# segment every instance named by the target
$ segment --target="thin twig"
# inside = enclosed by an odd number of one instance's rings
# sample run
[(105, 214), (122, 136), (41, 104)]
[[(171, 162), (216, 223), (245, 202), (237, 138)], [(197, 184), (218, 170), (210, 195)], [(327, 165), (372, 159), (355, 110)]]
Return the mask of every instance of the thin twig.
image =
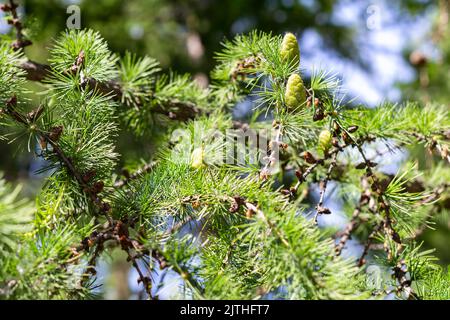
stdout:
[(362, 192), (358, 203), (354, 210), (350, 221), (347, 225), (344, 231), (341, 236), (339, 243), (335, 246), (335, 252), (336, 256), (339, 256), (344, 248), (347, 242), (350, 238), (352, 232), (361, 224), (359, 217), (362, 211), (362, 207), (369, 203), (370, 197), (370, 190), (368, 186), (367, 178), (362, 178), (363, 192)]
[(428, 137), (422, 134), (416, 132), (412, 132), (411, 135), (415, 137), (418, 141), (424, 142), (429, 144), (429, 146), (430, 150), (431, 150), (435, 149), (441, 157), (450, 163), (450, 150), (446, 147), (448, 146), (443, 146), (439, 143), (433, 138), (432, 137)]
[(12, 18), (7, 20), (7, 23), (11, 25), (15, 28), (16, 34), (16, 40), (13, 42), (12, 47), (14, 51), (22, 50), (23, 48), (32, 44), (30, 40), (24, 38), (23, 31), (23, 24), (20, 20), (17, 10), (18, 6), (13, 0), (9, 0), (9, 4), (3, 4), (1, 7), (2, 11), (6, 12), (10, 12)]
[(320, 194), (319, 201), (316, 207), (316, 213), (314, 217), (314, 222), (317, 223), (318, 216), (321, 214), (327, 214), (331, 213), (329, 209), (324, 207), (323, 208), (324, 201), (324, 197), (327, 187), (329, 179), (330, 180), (332, 169), (336, 166), (337, 162), (337, 160), (336, 162), (338, 152), (337, 152), (333, 154), (330, 165), (329, 166), (327, 171), (326, 176), (320, 183)]
[[(148, 277), (144, 276), (140, 269), (135, 257), (130, 250), (130, 246), (135, 243), (128, 237), (128, 226), (124, 226), (122, 221), (115, 222), (109, 214), (111, 208), (98, 195), (84, 180), (82, 175), (75, 167), (71, 160), (65, 154), (58, 144), (50, 134), (41, 130), (38, 128), (34, 128), (35, 132), (49, 144), (52, 146), (52, 151), (56, 154), (58, 158), (78, 183), (83, 192), (87, 194), (95, 205), (104, 214), (108, 221), (108, 225), (103, 232), (94, 234), (90, 238), (84, 239), (82, 243), (76, 250), (78, 252), (82, 250), (89, 250), (89, 247), (96, 246), (93, 255), (88, 263), (88, 272), (92, 272), (93, 267), (98, 257), (103, 250), (103, 245), (105, 241), (115, 238), (121, 244), (122, 248), (127, 254), (129, 259), (138, 272), (140, 277), (140, 282), (142, 282), (149, 297), (151, 297), (151, 281)], [(14, 121), (29, 128), (30, 124), (27, 120), (27, 117), (23, 115), (16, 110), (17, 102), (16, 96), (8, 100), (6, 107), (6, 112)], [(87, 277), (82, 277), (82, 283), (85, 283)]]
[(286, 239), (273, 222), (268, 219), (262, 210), (258, 209), (255, 205), (249, 202), (245, 202), (245, 206), (247, 209), (252, 211), (269, 226), (270, 230), (273, 230), (284, 245), (289, 248), (290, 246), (289, 242)]
[[(184, 121), (195, 118), (196, 116), (206, 113), (198, 106), (193, 102), (170, 99), (163, 101), (159, 101), (152, 105), (151, 110), (154, 113), (164, 115), (174, 120)], [(98, 93), (109, 96), (115, 101), (121, 102), (123, 97), (123, 90), (120, 84), (115, 81), (100, 82), (93, 78), (88, 78), (85, 82), (89, 89), (90, 90), (94, 90)], [(21, 64), (20, 66), (26, 73), (27, 80), (42, 82), (50, 76), (51, 67), (50, 66), (34, 62), (29, 60)]]
[(268, 179), (271, 174), (270, 167), (274, 167), (277, 163), (279, 155), (280, 149), (280, 145), (283, 145), (282, 138), (282, 129), (283, 131), (282, 125), (278, 121), (274, 121), (272, 126), (275, 131), (275, 138), (269, 142), (269, 148), (267, 156), (266, 155), (267, 162), (260, 172), (260, 177), (264, 182)]
[(369, 250), (371, 247), (372, 243), (376, 236), (383, 226), (383, 221), (377, 224), (377, 225), (372, 231), (369, 235), (366, 242), (362, 253), (359, 259), (358, 260), (358, 266), (361, 267), (365, 264), (366, 260), (365, 261), (365, 256), (368, 254)]
[(297, 192), (299, 187), (314, 170), (320, 165), (326, 164), (325, 163), (327, 159), (335, 157), (339, 152), (343, 152), (345, 148), (346, 148), (351, 145), (349, 144), (340, 145), (336, 143), (335, 146), (330, 152), (326, 153), (324, 157), (320, 159), (317, 159), (315, 163), (314, 163), (310, 166), (303, 172), (302, 173), (299, 169), (296, 173), (298, 180), (296, 184), (293, 188), (293, 192)]
[[(450, 183), (445, 183), (437, 187), (434, 191), (433, 190), (429, 196), (421, 200), (417, 205), (419, 206), (432, 203), (440, 198), (441, 195), (449, 188), (450, 188)], [(425, 220), (423, 224), (416, 229), (410, 237), (408, 237), (408, 240), (416, 239), (418, 237), (422, 235), (427, 228), (428, 226), (428, 220), (432, 217), (435, 212), (438, 212), (438, 207), (435, 207), (434, 210), (430, 210), (425, 218)]]
[[(373, 240), (376, 235), (382, 228), (385, 235), (385, 239), (384, 248), (387, 253), (388, 260), (392, 260), (392, 252), (387, 242), (388, 238), (395, 242), (401, 250), (402, 248), (402, 241), (399, 235), (393, 227), (391, 217), (390, 206), (384, 198), (384, 193), (385, 191), (375, 173), (373, 172), (372, 167), (376, 165), (367, 158), (362, 147), (362, 144), (357, 142), (348, 131), (348, 130), (338, 123), (340, 128), (348, 139), (351, 140), (363, 159), (365, 165), (367, 176), (371, 178), (373, 182), (372, 184), (372, 188), (377, 195), (376, 199), (377, 199), (380, 211), (384, 212), (384, 218), (378, 226), (373, 230), (368, 239), (364, 248), (364, 250), (359, 260), (358, 265), (361, 266), (366, 262), (364, 258), (368, 251)], [(403, 285), (401, 289), (407, 293), (408, 297), (415, 295), (411, 287), (409, 282), (402, 281), (401, 277), (396, 279)]]

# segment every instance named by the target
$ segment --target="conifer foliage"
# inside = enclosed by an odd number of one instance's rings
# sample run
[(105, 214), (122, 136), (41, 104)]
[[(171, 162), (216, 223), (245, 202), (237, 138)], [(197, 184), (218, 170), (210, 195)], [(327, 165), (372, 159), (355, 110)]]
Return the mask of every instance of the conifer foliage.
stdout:
[[(20, 197), (20, 187), (0, 182), (0, 299), (50, 299), (95, 298), (97, 264), (114, 250), (122, 251), (126, 260), (137, 273), (137, 281), (148, 299), (158, 298), (166, 274), (178, 274), (182, 286), (173, 292), (174, 297), (222, 299), (374, 299), (388, 297), (402, 299), (450, 299), (450, 274), (437, 263), (430, 250), (424, 250), (416, 238), (437, 219), (448, 219), (450, 175), (450, 114), (446, 106), (427, 104), (384, 105), (371, 109), (343, 102), (338, 79), (325, 71), (312, 71), (308, 80), (296, 36), (289, 32), (285, 36), (255, 32), (224, 42), (222, 51), (217, 54), (217, 65), (211, 74), (212, 84), (204, 89), (187, 75), (162, 72), (156, 60), (127, 53), (121, 57), (111, 52), (99, 33), (92, 30), (69, 30), (58, 36), (49, 52), (48, 65), (28, 60), (23, 49), (32, 43), (26, 38), (14, 1), (1, 5), (8, 22), (13, 26), (10, 37), (3, 37), (0, 47), (0, 120), (3, 143), (17, 144), (19, 152), (31, 152), (46, 163), (39, 171), (47, 176), (34, 202)], [(256, 152), (257, 164), (249, 157), (224, 163), (222, 151), (233, 145), (233, 140), (210, 132), (224, 133), (231, 129), (241, 132), (265, 128), (268, 140), (266, 152)], [(117, 147), (118, 138), (128, 131), (139, 140), (154, 139), (156, 151), (142, 168), (128, 167), (119, 175), (122, 158)], [(431, 155), (431, 165), (421, 165), (414, 159), (408, 159), (394, 176), (383, 173), (383, 162), (392, 153), (407, 153), (407, 149), (418, 146)], [(244, 122), (232, 119), (233, 106), (243, 101), (253, 101), (253, 116)], [(343, 213), (349, 218), (342, 230), (324, 226), (322, 222)], [(351, 239), (358, 240), (362, 247), (351, 255), (347, 249)], [(28, 81), (38, 81), (43, 89), (39, 92), (30, 92)], [(330, 198), (337, 199), (343, 208), (338, 210), (328, 206)], [(39, 101), (29, 98), (34, 93), (39, 93)]]

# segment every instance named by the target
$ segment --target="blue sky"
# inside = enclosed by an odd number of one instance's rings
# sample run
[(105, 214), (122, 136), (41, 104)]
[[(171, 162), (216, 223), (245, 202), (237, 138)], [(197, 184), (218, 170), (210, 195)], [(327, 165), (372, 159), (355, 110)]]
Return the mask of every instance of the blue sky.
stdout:
[[(343, 88), (351, 98), (355, 98), (360, 102), (373, 106), (386, 100), (397, 101), (401, 98), (400, 91), (393, 85), (397, 82), (407, 82), (415, 79), (415, 71), (403, 57), (402, 53), (405, 48), (419, 48), (429, 55), (433, 54), (432, 49), (424, 39), (430, 29), (430, 14), (400, 23), (396, 20), (396, 15), (391, 11), (392, 3), (383, 0), (369, 1), (353, 1), (343, 0), (338, 3), (337, 10), (333, 13), (333, 18), (336, 23), (352, 27), (357, 35), (357, 41), (361, 56), (370, 61), (373, 70), (364, 70), (355, 63), (344, 60), (323, 47), (319, 35), (312, 29), (306, 30), (300, 42), (303, 69), (309, 70), (313, 67), (327, 70), (338, 74), (343, 79)], [(300, 0), (308, 3), (313, 2), (308, 0)]]

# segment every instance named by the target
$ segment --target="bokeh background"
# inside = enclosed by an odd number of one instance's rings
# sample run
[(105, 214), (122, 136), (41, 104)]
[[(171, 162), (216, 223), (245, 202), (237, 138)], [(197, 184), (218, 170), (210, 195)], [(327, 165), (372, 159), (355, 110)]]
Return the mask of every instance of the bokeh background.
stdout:
[[(149, 55), (159, 60), (166, 71), (172, 70), (191, 73), (194, 79), (204, 85), (209, 83), (208, 75), (214, 65), (214, 54), (219, 50), (223, 40), (255, 29), (280, 34), (290, 30), (298, 36), (302, 55), (302, 67), (306, 76), (314, 69), (324, 69), (336, 74), (342, 81), (343, 91), (352, 104), (363, 104), (372, 107), (385, 101), (398, 102), (413, 100), (423, 103), (433, 101), (445, 104), (450, 108), (450, 55), (449, 0), (393, 0), (316, 0), (88, 0), (20, 0), (20, 12), (24, 17), (28, 36), (35, 43), (26, 49), (28, 58), (45, 63), (53, 39), (66, 28), (67, 8), (71, 5), (79, 6), (81, 14), (81, 27), (97, 29), (108, 42), (112, 51), (122, 54), (128, 50), (141, 55)], [(16, 147), (0, 140), (0, 169), (7, 179), (25, 184), (25, 192), (32, 196), (42, 183), (42, 177), (35, 172), (42, 164), (29, 153), (16, 151)], [(104, 291), (106, 298), (122, 298), (133, 297), (136, 286), (132, 276), (127, 276), (128, 266), (114, 262), (102, 281), (109, 287), (114, 289)], [(423, 237), (428, 245), (437, 248), (437, 255), (444, 266), (450, 264), (450, 221), (442, 221), (437, 224), (438, 232), (425, 232)], [(135, 159), (149, 157), (152, 149), (131, 136), (124, 135), (120, 142), (121, 153)], [(386, 172), (394, 173), (405, 157), (402, 153), (387, 159)], [(422, 147), (414, 151), (422, 163), (430, 160)], [(3, 20), (0, 24), (0, 34), (9, 32), (8, 26)]]

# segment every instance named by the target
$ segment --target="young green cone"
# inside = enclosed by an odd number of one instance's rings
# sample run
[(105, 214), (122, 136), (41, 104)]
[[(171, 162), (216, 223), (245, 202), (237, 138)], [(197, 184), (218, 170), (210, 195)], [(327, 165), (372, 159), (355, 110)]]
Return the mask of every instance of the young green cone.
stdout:
[(194, 149), (191, 155), (191, 167), (198, 169), (204, 166), (204, 151), (203, 147), (199, 147), (195, 149)]
[(288, 79), (286, 87), (285, 96), (285, 102), (286, 106), (290, 109), (295, 109), (306, 103), (306, 91), (304, 86), (303, 81), (300, 76), (300, 75), (295, 73), (291, 75)]
[(330, 131), (328, 130), (323, 130), (319, 135), (319, 149), (326, 153), (329, 151), (332, 145), (332, 135)]
[(291, 33), (286, 33), (283, 39), (281, 46), (280, 54), (283, 61), (285, 61), (289, 63), (293, 63), (298, 68), (300, 61), (300, 53), (298, 43), (295, 35)]

